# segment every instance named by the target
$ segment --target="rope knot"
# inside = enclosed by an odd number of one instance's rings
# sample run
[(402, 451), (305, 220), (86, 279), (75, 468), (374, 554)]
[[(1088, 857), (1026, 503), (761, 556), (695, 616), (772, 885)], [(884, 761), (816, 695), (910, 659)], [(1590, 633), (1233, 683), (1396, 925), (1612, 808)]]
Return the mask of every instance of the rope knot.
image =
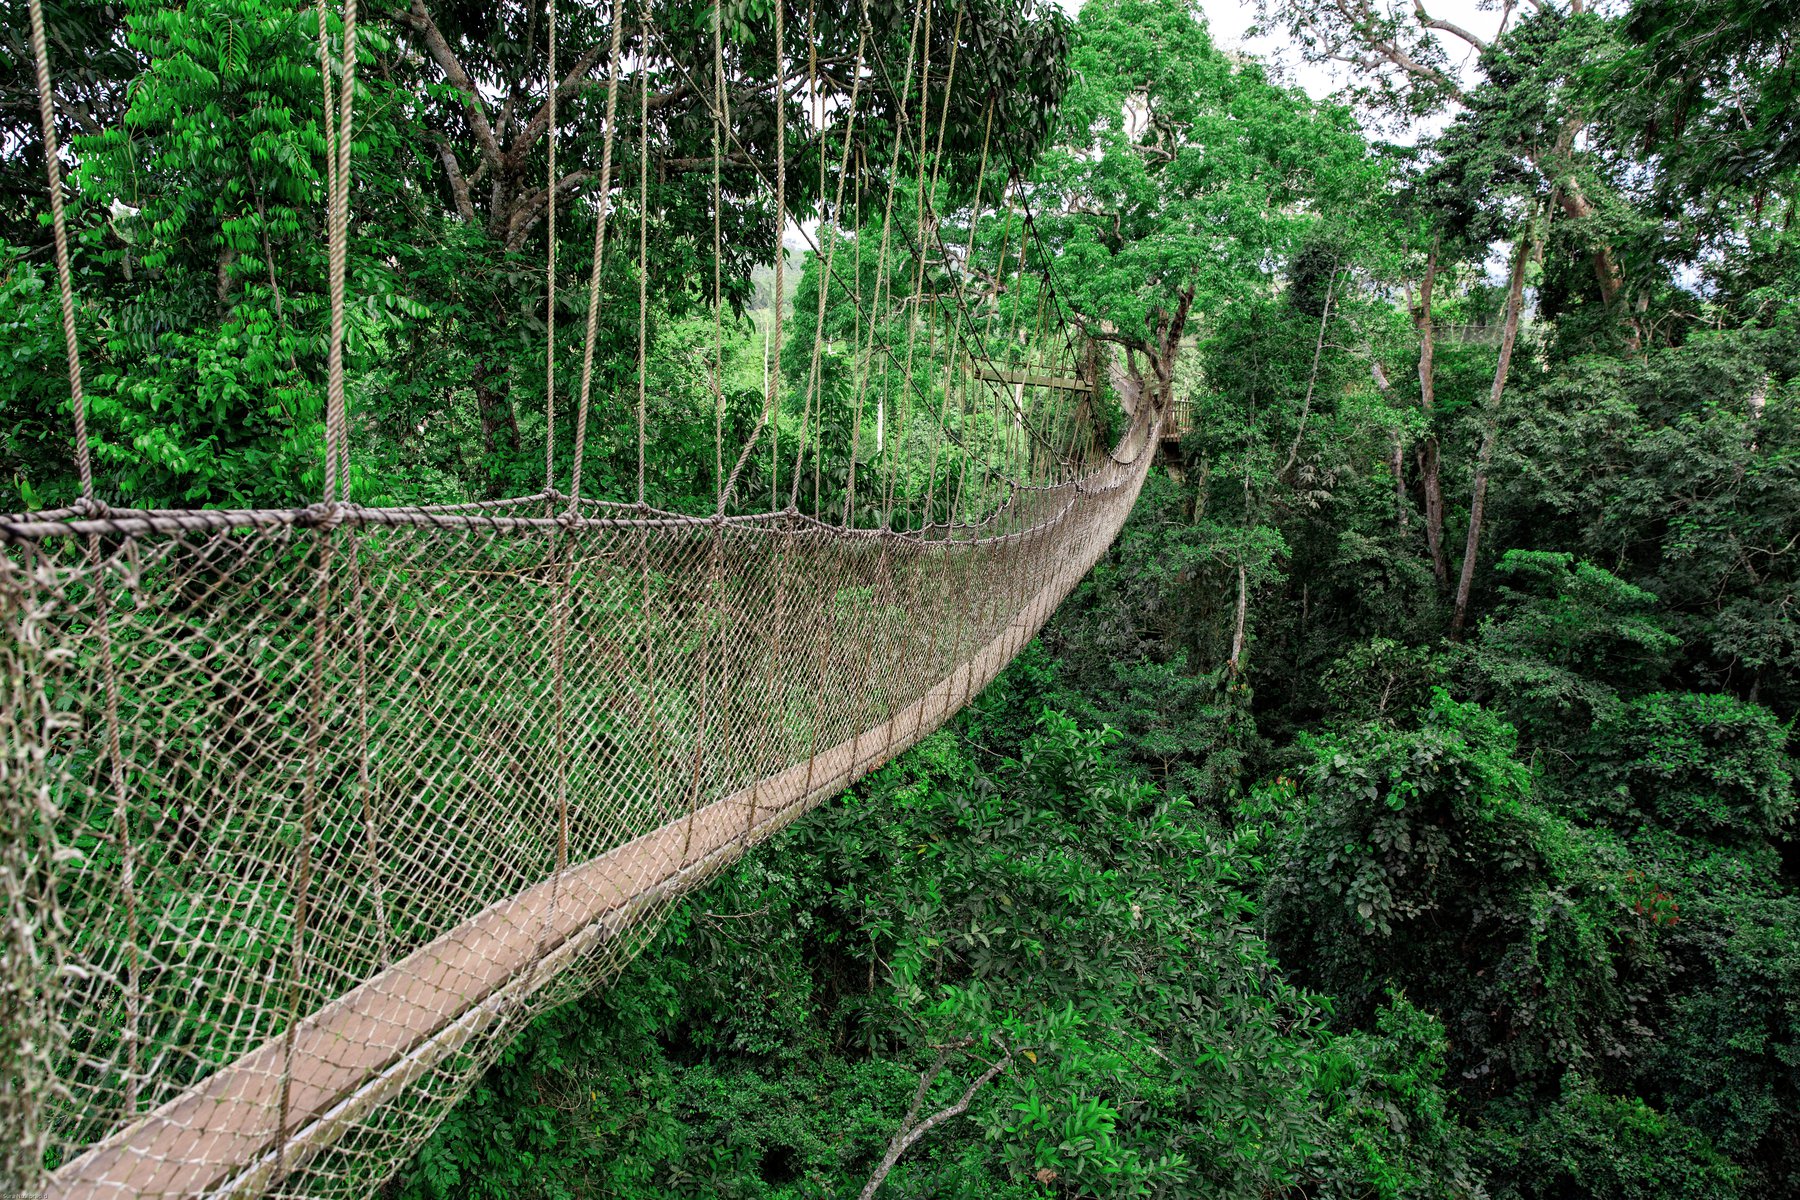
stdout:
[(92, 496), (83, 496), (76, 499), (71, 506), (76, 513), (85, 518), (94, 519), (104, 519), (110, 517), (112, 512), (109, 506), (102, 501)]
[(349, 514), (348, 506), (335, 501), (324, 501), (307, 506), (303, 511), (299, 524), (329, 532), (342, 525)]

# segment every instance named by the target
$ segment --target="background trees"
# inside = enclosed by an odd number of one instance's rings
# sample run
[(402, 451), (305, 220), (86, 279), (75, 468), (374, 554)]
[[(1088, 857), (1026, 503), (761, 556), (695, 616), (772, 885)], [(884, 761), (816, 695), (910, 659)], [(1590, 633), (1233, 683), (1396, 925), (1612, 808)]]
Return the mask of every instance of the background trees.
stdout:
[[(942, 179), (948, 208), (972, 187), (990, 107), (1022, 164), (1036, 155), (1066, 81), (1069, 27), (1058, 12), (1019, 2), (788, 8), (780, 56), (768, 5), (724, 13), (717, 73), (710, 10), (685, 6), (562, 5), (558, 38), (557, 179), (549, 181), (548, 9), (540, 0), (493, 7), (418, 3), (366, 13), (361, 33), (352, 197), (350, 367), (359, 500), (527, 494), (542, 482), (547, 196), (560, 196), (558, 357), (578, 356), (602, 163), (613, 12), (622, 12), (612, 207), (636, 234), (639, 182), (646, 193), (647, 292), (655, 329), (713, 301), (713, 107), (730, 112), (721, 150), (721, 299), (737, 313), (752, 300), (752, 269), (772, 262), (782, 235), (772, 197), (777, 93), (788, 132), (787, 219), (809, 223), (833, 197), (821, 167), (848, 159), (858, 188), (878, 195), (890, 166), (910, 181), (923, 154), (915, 128), (922, 105), (944, 126)], [(212, 0), (176, 8), (142, 2), (59, 13), (54, 59), (73, 172), (83, 330), (89, 332), (96, 459), (110, 501), (161, 505), (288, 503), (318, 494), (323, 314), (322, 154), (317, 14), (260, 0)], [(53, 436), (59, 392), (36, 324), (10, 324), (9, 358), (34, 367), (9, 382), (8, 408), (28, 428), (9, 440), (5, 470), (18, 505), (64, 500), (72, 480), (66, 448)], [(599, 393), (618, 391), (636, 360), (637, 255), (610, 254), (603, 265)], [(42, 188), (27, 182), (37, 137), (25, 121), (7, 143), (8, 222), (0, 231), (10, 276), (36, 275), (48, 236), (29, 215)], [(34, 100), (27, 55), (16, 52), (11, 108)], [(854, 127), (849, 105), (864, 11), (870, 23)], [(639, 135), (647, 142), (647, 179), (639, 181)]]

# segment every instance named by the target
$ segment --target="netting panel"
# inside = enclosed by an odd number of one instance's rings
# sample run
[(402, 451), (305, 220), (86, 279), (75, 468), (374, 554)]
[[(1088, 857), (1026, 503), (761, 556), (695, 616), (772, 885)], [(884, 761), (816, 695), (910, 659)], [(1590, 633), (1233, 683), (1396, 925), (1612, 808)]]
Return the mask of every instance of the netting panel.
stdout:
[(934, 729), (1005, 664), (1111, 541), (1142, 484), (1149, 431), (1135, 430), (1131, 452), (1077, 483), (1022, 489), (980, 526), (905, 536), (830, 528), (789, 513), (726, 521), (631, 518), (594, 505), (580, 522), (549, 521), (543, 501), (437, 511), (352, 512), (337, 524), (253, 516), (121, 514), (45, 537), (42, 523), (10, 522), (0, 579), (7, 688), (5, 804), (22, 837), (8, 842), (7, 1034), (31, 1042), (8, 1055), (54, 1080), (37, 1106), (6, 1105), (23, 1150), (11, 1167), (27, 1185), (44, 1144), (58, 1163), (49, 1195), (184, 1195), (215, 1189), (364, 1194), (407, 1157), (525, 1018), (619, 969), (668, 903), (754, 842)]

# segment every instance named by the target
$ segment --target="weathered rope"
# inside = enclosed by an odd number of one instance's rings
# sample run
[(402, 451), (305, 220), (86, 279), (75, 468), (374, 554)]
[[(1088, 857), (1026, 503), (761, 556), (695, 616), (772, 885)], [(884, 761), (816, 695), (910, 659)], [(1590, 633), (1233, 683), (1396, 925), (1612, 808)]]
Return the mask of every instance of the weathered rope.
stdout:
[[(903, 129), (907, 126), (907, 111), (911, 96), (914, 63), (921, 48), (921, 26), (929, 37), (929, 15), (923, 0), (915, 0), (912, 28), (909, 40), (905, 78), (890, 156), (887, 193), (885, 199), (876, 293), (872, 301), (871, 346), (875, 340), (873, 323), (883, 308), (882, 279), (891, 241), (892, 219), (899, 174), (892, 166), (898, 162)], [(890, 455), (883, 488), (882, 527), (887, 529), (892, 523), (899, 454)], [(900, 446), (904, 430), (905, 400), (911, 385), (911, 367), (909, 354), (905, 381), (900, 390), (901, 403), (895, 414), (893, 436), (896, 446)], [(890, 353), (890, 363), (884, 365), (882, 394), (885, 399), (892, 357)], [(917, 304), (916, 288), (911, 301)]]
[[(868, 29), (868, 0), (863, 0), (859, 12), (859, 40), (834, 201), (821, 233), (826, 243), (825, 267), (818, 280), (819, 291), (805, 411), (811, 415), (820, 383), (825, 316), (841, 226), (842, 207), (861, 86)], [(802, 458), (805, 451), (805, 419), (803, 415), (802, 435), (796, 456), (789, 508), (795, 505), (800, 484)], [(809, 83), (816, 88), (816, 48), (809, 50)], [(821, 131), (820, 172), (823, 185), (825, 158)], [(815, 454), (815, 467), (822, 456), (822, 445)], [(809, 46), (816, 47), (816, 39), (809, 35)], [(817, 513), (817, 486), (815, 482), (815, 517)], [(813, 8), (809, 4), (809, 26)]]
[(556, 260), (557, 248), (556, 215), (557, 210), (556, 155), (558, 140), (557, 102), (559, 89), (557, 70), (557, 0), (547, 0), (547, 86), (546, 259), (546, 421), (545, 490), (554, 490), (555, 483), (556, 351)]
[[(344, 378), (345, 284), (348, 232), (348, 186), (353, 135), (357, 24), (357, 0), (344, 0), (340, 95), (336, 117), (335, 146), (327, 145), (333, 164), (328, 184), (330, 330), (327, 367), (325, 500), (328, 505), (349, 499), (347, 426)], [(331, 135), (329, 85), (327, 81), (327, 134)], [(323, 48), (323, 4), (321, 0), (321, 36)]]
[(781, 374), (781, 353), (783, 345), (783, 316), (785, 288), (785, 235), (787, 219), (786, 194), (787, 169), (785, 148), (786, 140), (786, 98), (785, 94), (786, 60), (784, 37), (785, 0), (773, 0), (774, 24), (774, 77), (773, 98), (776, 141), (776, 191), (773, 326), (774, 355), (771, 370), (765, 382), (765, 408), (771, 424), (771, 484), (770, 507), (774, 509), (779, 485), (779, 461)]
[(715, 100), (712, 110), (713, 176), (712, 180), (714, 295), (714, 352), (711, 376), (715, 405), (715, 486), (717, 512), (722, 515), (725, 501), (725, 484), (723, 462), (723, 424), (725, 407), (723, 389), (723, 317), (724, 303), (722, 280), (723, 239), (722, 234), (722, 143), (721, 128), (728, 105), (725, 86), (721, 5), (715, 4), (712, 10)]
[[(776, 258), (774, 272), (774, 308), (773, 333), (776, 351), (770, 375), (765, 382), (765, 407), (772, 429), (771, 464), (771, 509), (778, 489), (780, 368), (784, 290), (786, 199), (785, 131), (786, 124), (784, 18), (785, 0), (774, 0), (774, 96), (776, 139)], [(775, 571), (774, 637), (768, 668), (771, 672), (783, 657), (782, 639), (786, 613), (786, 553), (791, 537), (791, 525), (784, 520)], [(760, 786), (752, 790), (743, 837), (747, 844), (756, 827), (761, 795)], [(763, 746), (758, 749), (759, 764), (764, 766), (776, 743), (770, 730), (764, 730)], [(786, 715), (785, 687), (775, 689), (777, 712)]]
[[(105, 749), (113, 795), (111, 820), (120, 860), (119, 895), (126, 926), (124, 1025), (119, 1034), (125, 1051), (124, 1102), (127, 1111), (136, 1112), (141, 1080), (142, 961), (136, 879), (137, 864), (125, 775), (120, 715), (120, 690), (111, 625), (109, 581), (97, 532), (87, 537), (87, 566), (94, 578), (104, 700)], [(55, 110), (42, 0), (29, 0), (29, 23), (43, 135), (61, 318), (70, 384), (81, 511), (91, 515), (104, 513), (95, 495), (75, 313), (72, 273), (55, 122)]]
[[(639, 56), (640, 82), (639, 192), (638, 247), (637, 409), (636, 414), (637, 462), (636, 497), (638, 504), (644, 505), (646, 497), (647, 325), (647, 250), (649, 161), (648, 144), (648, 99), (649, 91), (648, 34), (642, 37)], [(649, 26), (648, 0), (640, 0), (640, 23), (646, 31)]]
[(43, 137), (59, 294), (59, 301), (73, 411), (75, 455), (83, 508), (90, 513), (97, 512), (87, 421), (87, 412), (76, 325), (71, 262), (55, 123), (55, 111), (42, 0), (29, 0), (30, 39), (33, 53)]
[[(651, 30), (650, 34), (663, 42), (665, 52), (670, 56), (669, 62), (682, 76), (688, 87), (696, 96), (705, 96), (708, 92), (697, 81), (678, 56), (671, 52), (659, 31)], [(724, 123), (725, 135), (742, 155), (749, 157), (751, 152), (737, 136), (728, 118)], [(816, 255), (822, 255), (824, 250), (802, 224), (795, 230)], [(764, 426), (759, 422), (739, 462), (747, 462), (750, 453), (758, 443)], [(747, 164), (766, 185), (773, 187), (775, 183), (752, 158)], [(890, 344), (882, 342), (879, 346), (892, 365), (899, 365), (898, 357)], [(909, 43), (908, 76), (909, 82), (913, 52), (916, 48), (918, 29), (915, 11), (914, 41)], [(741, 466), (727, 477), (734, 482), (741, 471)], [(842, 279), (834, 280), (840, 288), (844, 286)], [(899, 140), (897, 135), (895, 153), (898, 154)], [(776, 502), (773, 493), (770, 502), (772, 507)], [(904, 124), (905, 111), (903, 107), (901, 118)], [(879, 63), (879, 58), (875, 57), (870, 61)], [(733, 493), (728, 489), (727, 496)], [(766, 407), (763, 416), (767, 416)]]
[(611, 180), (616, 126), (621, 37), (624, 16), (622, 0), (613, 0), (605, 126), (596, 225), (590, 278), (581, 381), (579, 393), (569, 511), (575, 513), (580, 498), (597, 329), (606, 228), (610, 207)]

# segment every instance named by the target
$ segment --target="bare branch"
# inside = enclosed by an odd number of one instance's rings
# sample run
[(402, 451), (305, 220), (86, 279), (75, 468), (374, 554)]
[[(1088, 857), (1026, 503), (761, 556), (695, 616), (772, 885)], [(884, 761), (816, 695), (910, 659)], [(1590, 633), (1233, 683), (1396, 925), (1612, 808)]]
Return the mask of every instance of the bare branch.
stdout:
[(484, 153), (496, 166), (504, 164), (504, 155), (482, 106), (476, 87), (437, 26), (423, 0), (411, 0), (410, 10), (401, 17), (406, 24), (421, 36), (428, 52), (451, 84), (465, 95), (464, 105), (474, 134)]
[(1487, 42), (1459, 25), (1430, 17), (1426, 11), (1421, 0), (1413, 0), (1414, 11), (1422, 27), (1447, 33), (1459, 38), (1473, 47), (1479, 52), (1484, 52), (1489, 47)]
[(1457, 82), (1443, 71), (1420, 61), (1405, 50), (1395, 41), (1381, 36), (1374, 16), (1365, 3), (1352, 4), (1349, 0), (1335, 0), (1333, 5), (1368, 49), (1382, 61), (1398, 68), (1407, 74), (1439, 86), (1460, 103), (1466, 103), (1466, 96)]
[(463, 175), (458, 158), (448, 140), (434, 133), (431, 137), (436, 144), (439, 159), (445, 170), (458, 216), (464, 223), (473, 223), (475, 215), (468, 182)]
[(916, 1117), (931, 1087), (957, 1046), (953, 1045), (942, 1049), (931, 1068), (922, 1075), (920, 1085), (912, 1104), (881, 1162), (861, 1193), (860, 1200), (872, 1200), (899, 1158), (933, 1128), (965, 1112), (976, 1093), (1010, 1065), (1012, 1057), (1010, 1050), (969, 1085), (957, 1102), (920, 1121)]

